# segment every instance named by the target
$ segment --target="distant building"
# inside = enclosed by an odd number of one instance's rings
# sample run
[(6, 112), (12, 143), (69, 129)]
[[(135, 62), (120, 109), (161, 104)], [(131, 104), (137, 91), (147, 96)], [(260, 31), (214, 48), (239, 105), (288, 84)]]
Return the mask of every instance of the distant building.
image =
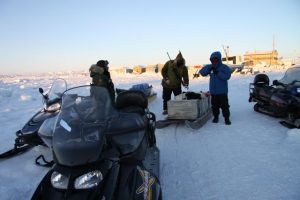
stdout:
[(115, 73), (122, 74), (126, 73), (126, 68), (124, 67), (112, 67), (111, 66), (110, 71)]
[(89, 73), (84, 71), (79, 72), (79, 75), (82, 76), (86, 77), (89, 76)]
[(129, 74), (133, 73), (133, 69), (132, 68), (128, 68), (127, 66), (126, 71), (126, 73), (130, 73)]
[(139, 74), (146, 72), (146, 68), (144, 66), (138, 65), (133, 67), (133, 72)]
[(268, 65), (277, 65), (279, 64), (278, 59), (278, 52), (275, 50), (271, 51), (261, 51), (247, 52), (244, 56), (245, 65), (248, 66), (264, 63)]
[(294, 64), (293, 59), (289, 58), (281, 58), (280, 61), (281, 65), (288, 66), (292, 66)]
[(156, 65), (148, 65), (147, 64), (146, 69), (147, 74), (148, 72), (153, 73), (158, 73), (158, 66)]
[(164, 65), (165, 64), (157, 64), (158, 73), (160, 73)]
[[(238, 55), (236, 56), (229, 56), (228, 59), (228, 64), (241, 64), (243, 61), (242, 56)], [(223, 57), (222, 59), (223, 63), (227, 64), (227, 62), (226, 57)]]

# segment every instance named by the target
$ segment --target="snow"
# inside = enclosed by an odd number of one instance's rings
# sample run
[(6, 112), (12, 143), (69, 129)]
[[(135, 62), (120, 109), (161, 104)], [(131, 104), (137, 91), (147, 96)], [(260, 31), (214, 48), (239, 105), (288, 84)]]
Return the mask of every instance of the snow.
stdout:
[[(158, 129), (156, 133), (158, 146), (161, 152), (161, 181), (164, 199), (169, 200), (183, 199), (190, 200), (216, 200), (223, 199), (227, 200), (254, 199), (274, 200), (281, 199), (296, 200), (300, 198), (300, 129), (289, 130), (278, 123), (278, 119), (257, 113), (253, 111), (253, 103), (248, 103), (248, 86), (255, 76), (234, 74), (229, 83), (229, 97), (232, 125), (227, 127), (221, 118), (219, 124), (214, 124), (209, 121), (200, 130), (193, 130), (181, 125), (172, 125), (164, 129)], [(0, 153), (13, 146), (15, 136), (14, 132), (20, 129), (33, 114), (42, 106), (38, 90), (41, 86), (46, 92), (54, 78), (52, 73), (36, 76), (4, 76), (0, 82), (0, 122), (2, 126), (0, 130)], [(36, 166), (34, 161), (40, 151), (46, 154), (46, 158), (51, 159), (51, 153), (43, 147), (36, 147), (28, 152), (7, 160), (0, 160), (0, 199), (30, 199), (36, 187), (48, 169)], [(149, 104), (149, 109), (157, 115), (157, 119), (162, 119), (161, 78), (158, 74), (143, 74), (139, 75), (125, 74), (113, 74), (112, 78), (117, 88), (129, 88), (134, 84), (148, 82), (158, 94), (157, 98)], [(69, 87), (89, 83), (91, 78), (71, 73), (61, 75), (68, 81)], [(207, 91), (208, 85), (208, 78), (200, 78), (198, 79), (191, 79), (190, 90), (195, 91)], [(284, 70), (272, 72), (268, 72), (271, 80), (283, 77)]]

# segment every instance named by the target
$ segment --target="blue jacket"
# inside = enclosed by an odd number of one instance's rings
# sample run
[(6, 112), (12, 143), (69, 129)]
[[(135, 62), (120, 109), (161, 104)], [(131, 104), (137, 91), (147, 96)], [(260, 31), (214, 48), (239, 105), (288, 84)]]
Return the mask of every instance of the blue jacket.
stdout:
[(206, 66), (201, 69), (199, 73), (203, 76), (211, 75), (210, 76), (210, 82), (209, 87), (210, 93), (213, 95), (226, 94), (228, 93), (228, 80), (229, 80), (231, 76), (231, 72), (230, 68), (226, 65), (222, 63), (222, 59), (221, 54), (220, 52), (215, 52), (211, 54), (210, 60), (212, 61), (213, 58), (217, 58), (219, 62), (218, 63), (216, 66), (215, 71), (215, 73), (213, 73), (213, 65), (211, 64)]

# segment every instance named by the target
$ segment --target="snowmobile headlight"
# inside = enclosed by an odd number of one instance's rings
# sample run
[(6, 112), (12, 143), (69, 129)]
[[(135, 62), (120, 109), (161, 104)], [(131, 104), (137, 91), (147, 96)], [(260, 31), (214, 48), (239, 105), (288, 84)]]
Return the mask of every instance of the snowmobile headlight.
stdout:
[(51, 176), (51, 183), (54, 188), (61, 189), (67, 189), (68, 185), (69, 179), (68, 177), (55, 171), (54, 171)]
[(46, 110), (50, 112), (54, 112), (59, 110), (61, 106), (60, 103), (56, 103), (54, 104), (47, 107), (46, 106)]
[(300, 93), (300, 88), (297, 88), (297, 93)]
[(103, 180), (103, 176), (101, 172), (99, 170), (95, 170), (95, 171), (90, 172), (80, 176), (81, 177), (76, 178), (74, 185), (75, 189), (88, 189), (96, 186)]

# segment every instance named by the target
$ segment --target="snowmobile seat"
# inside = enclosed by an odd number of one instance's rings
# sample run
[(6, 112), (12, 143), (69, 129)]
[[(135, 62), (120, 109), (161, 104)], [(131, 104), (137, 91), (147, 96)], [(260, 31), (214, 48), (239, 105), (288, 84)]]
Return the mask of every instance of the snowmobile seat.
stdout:
[(145, 110), (148, 106), (148, 102), (147, 98), (143, 92), (139, 91), (132, 91), (128, 90), (128, 91), (121, 92), (117, 97), (116, 102), (116, 107), (119, 111), (124, 112), (134, 113), (138, 113), (142, 115), (145, 113)]
[(272, 96), (277, 90), (276, 88), (269, 86), (263, 86), (265, 87), (261, 88), (259, 94), (263, 97), (269, 100)]
[(254, 85), (257, 86), (261, 86), (259, 87), (264, 86), (269, 86), (270, 81), (268, 76), (265, 74), (257, 74), (254, 79)]

